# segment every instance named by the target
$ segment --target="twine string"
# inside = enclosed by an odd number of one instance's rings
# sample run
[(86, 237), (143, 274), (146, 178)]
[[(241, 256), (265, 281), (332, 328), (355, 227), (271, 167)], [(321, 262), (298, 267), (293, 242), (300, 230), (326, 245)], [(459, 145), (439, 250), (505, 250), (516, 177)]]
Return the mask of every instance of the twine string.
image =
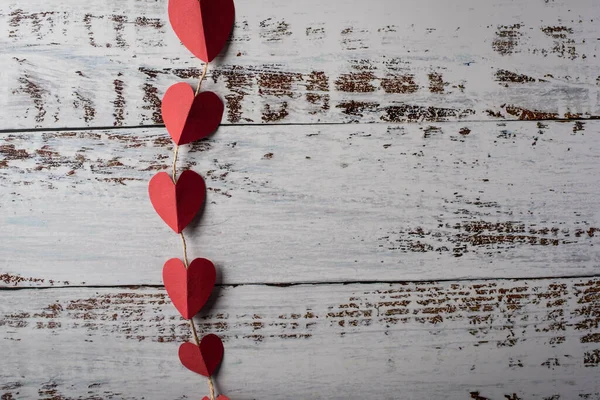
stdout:
[(178, 156), (179, 146), (175, 144), (173, 157), (172, 172), (172, 179), (174, 184), (176, 184), (177, 178), (177, 174), (176, 169)]
[(200, 344), (199, 338), (197, 332), (193, 319), (191, 319), (189, 320), (190, 324), (194, 339), (197, 345), (199, 346)]
[(204, 67), (199, 81), (195, 92), (195, 95), (198, 95), (200, 91), (201, 85), (206, 76), (206, 75), (208, 68), (208, 62), (204, 64)]
[[(192, 318), (189, 321), (193, 336), (195, 342), (198, 347), (200, 346), (200, 342), (195, 325)], [(210, 397), (211, 400), (215, 400), (215, 390), (213, 381), (211, 376), (209, 376), (208, 379), (208, 385), (209, 389)]]
[(212, 376), (209, 376), (208, 379), (208, 383), (210, 395), (210, 399), (213, 400), (215, 400), (215, 388), (213, 382)]
[(180, 235), (182, 243), (184, 259), (184, 263), (186, 268), (187, 269), (189, 265), (187, 254), (187, 247), (185, 238), (182, 231), (181, 233), (180, 231)]
[[(175, 145), (173, 154), (172, 175), (172, 179), (174, 184), (176, 184), (177, 178), (177, 163), (179, 150), (179, 146)], [(187, 269), (189, 266), (186, 241), (183, 232), (180, 232), (181, 241), (182, 241), (184, 264)], [(197, 346), (200, 347), (200, 341), (195, 324), (192, 318), (188, 320), (192, 331), (193, 338)], [(206, 76), (208, 68), (208, 63), (205, 63), (203, 69), (200, 79), (196, 88), (195, 95), (198, 95), (200, 91), (201, 85)], [(211, 375), (208, 378), (208, 384), (210, 395), (210, 400), (215, 400), (215, 389), (213, 380)]]

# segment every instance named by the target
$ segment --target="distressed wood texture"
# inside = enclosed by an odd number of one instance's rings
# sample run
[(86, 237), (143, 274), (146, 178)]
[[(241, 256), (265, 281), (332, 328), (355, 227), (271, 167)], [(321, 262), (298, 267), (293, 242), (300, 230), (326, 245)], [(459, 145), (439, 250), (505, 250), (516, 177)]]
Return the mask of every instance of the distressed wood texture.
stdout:
[[(226, 344), (225, 359), (217, 378), (218, 389), (233, 399), (407, 399), (543, 400), (600, 399), (600, 140), (600, 14), (598, 0), (304, 0), (239, 0), (233, 35), (224, 54), (212, 65), (203, 88), (218, 93), (227, 105), (223, 125), (213, 137), (183, 148), (179, 165), (204, 175), (208, 188), (207, 208), (186, 232), (191, 257), (209, 257), (218, 266), (218, 283), (208, 306), (197, 319), (201, 333), (217, 333)], [(0, 1), (0, 278), (0, 400), (199, 399), (208, 393), (205, 380), (185, 370), (177, 359), (177, 346), (191, 337), (187, 325), (175, 311), (161, 286), (161, 267), (168, 258), (181, 256), (181, 242), (154, 213), (147, 196), (147, 182), (159, 170), (169, 171), (173, 148), (160, 119), (160, 100), (167, 87), (181, 80), (196, 84), (200, 65), (177, 40), (167, 21), (167, 0), (105, 0), (98, 2), (63, 0)]]
[[(590, 279), (512, 280), (402, 284), (307, 285), (287, 287), (245, 286), (217, 288), (211, 308), (197, 321), (200, 331), (220, 334), (228, 351), (217, 377), (218, 389), (235, 399), (369, 399), (469, 399), (600, 399), (600, 279)], [(162, 289), (64, 288), (60, 289), (0, 291), (0, 338), (3, 350), (0, 365), (0, 393), (3, 399), (171, 399), (200, 398), (207, 391), (204, 379), (191, 375), (177, 362), (177, 345), (190, 338), (189, 326), (176, 313)]]
[[(379, 0), (375, 2), (351, 0), (319, 1), (244, 0), (237, 3), (236, 26), (227, 52), (212, 66), (205, 89), (217, 91), (227, 103), (226, 122), (235, 124), (379, 121), (384, 122), (462, 120), (585, 118), (600, 116), (599, 3), (595, 0), (455, 0)], [(3, 1), (0, 5), (1, 82), (0, 95), (2, 129), (160, 124), (159, 103), (166, 88), (178, 80), (194, 80), (198, 75), (197, 61), (179, 44), (166, 19), (166, 0), (107, 0), (93, 3), (58, 0)]]
[[(597, 183), (600, 169), (600, 122), (514, 122), (504, 123), (372, 125), (225, 127), (180, 155), (182, 163), (205, 176), (208, 186), (208, 204), (201, 221), (187, 236), (192, 257), (210, 257), (224, 272), (220, 282), (231, 284), (248, 283), (426, 280), (431, 279), (537, 277), (591, 275), (600, 273), (600, 187)], [(0, 242), (15, 244), (0, 247), (3, 285), (10, 286), (160, 284), (160, 269), (167, 258), (181, 256), (181, 242), (154, 212), (147, 197), (147, 183), (156, 171), (170, 168), (172, 148), (163, 128), (114, 130), (8, 133), (0, 135), (0, 150), (5, 158), (0, 173), (1, 216)]]

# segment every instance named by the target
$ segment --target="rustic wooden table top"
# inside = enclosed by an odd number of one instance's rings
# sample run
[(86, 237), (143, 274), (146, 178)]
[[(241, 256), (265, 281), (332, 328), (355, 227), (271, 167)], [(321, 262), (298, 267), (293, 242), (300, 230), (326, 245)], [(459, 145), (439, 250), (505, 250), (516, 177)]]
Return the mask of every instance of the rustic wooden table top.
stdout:
[[(206, 177), (209, 204), (189, 236), (190, 256), (213, 259), (220, 273), (210, 306), (197, 317), (200, 331), (220, 334), (227, 352), (217, 380), (218, 390), (235, 399), (600, 399), (600, 3), (595, 0), (237, 0), (236, 25), (226, 51), (211, 66), (204, 89), (216, 91), (226, 102), (225, 122), (215, 135), (181, 152), (181, 163)], [(169, 167), (172, 145), (161, 122), (160, 99), (168, 86), (178, 81), (197, 82), (201, 65), (178, 41), (167, 22), (167, 0), (103, 0), (92, 3), (70, 0), (3, 0), (0, 5), (0, 243), (0, 399), (200, 399), (206, 392), (205, 382), (180, 366), (176, 349), (191, 334), (161, 287), (162, 263), (181, 254), (179, 239), (156, 217), (147, 197), (147, 183), (153, 174)]]

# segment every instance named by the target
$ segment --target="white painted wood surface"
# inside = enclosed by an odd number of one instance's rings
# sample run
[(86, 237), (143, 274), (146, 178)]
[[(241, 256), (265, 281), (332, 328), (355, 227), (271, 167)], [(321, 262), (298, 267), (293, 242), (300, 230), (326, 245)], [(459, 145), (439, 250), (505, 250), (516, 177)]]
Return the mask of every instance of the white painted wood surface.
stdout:
[[(599, 39), (600, 3), (594, 0), (458, 0), (451, 3), (440, 0), (378, 0), (374, 2), (351, 0), (320, 1), (243, 0), (237, 4), (236, 25), (229, 48), (211, 69), (205, 90), (214, 90), (227, 101), (226, 123), (304, 123), (365, 121), (396, 122), (420, 120), (456, 120), (564, 118), (600, 116)], [(101, 126), (153, 124), (160, 122), (159, 103), (166, 88), (178, 80), (198, 77), (198, 63), (179, 42), (166, 21), (166, 0), (106, 0), (93, 3), (56, 0), (3, 0), (0, 5), (0, 60), (2, 128)]]
[[(570, 276), (598, 274), (600, 267), (600, 189), (597, 176), (600, 169), (600, 122), (531, 123), (527, 122), (420, 125), (367, 125), (244, 127), (222, 127), (213, 137), (182, 153), (181, 162), (207, 178), (208, 202), (202, 219), (193, 230), (186, 230), (192, 257), (210, 257), (222, 272), (222, 283), (381, 281), (468, 278)], [(0, 241), (19, 245), (0, 247), (5, 285), (104, 285), (161, 284), (160, 271), (167, 258), (182, 256), (180, 240), (156, 215), (147, 197), (147, 182), (159, 169), (170, 168), (171, 146), (162, 128), (149, 129), (63, 132), (37, 132), (4, 134), (0, 141), (8, 159), (0, 171), (2, 192)]]
[[(191, 257), (208, 257), (217, 263), (220, 284), (198, 322), (203, 332), (222, 336), (227, 355), (217, 378), (218, 388), (234, 399), (600, 399), (600, 244), (600, 141), (600, 60), (600, 3), (593, 0), (434, 0), (318, 1), (246, 0), (237, 2), (236, 26), (227, 52), (212, 65), (204, 89), (216, 91), (228, 105), (223, 127), (211, 138), (182, 151), (180, 164), (204, 175), (209, 188), (207, 210), (187, 234)], [(163, 261), (182, 255), (179, 241), (154, 213), (145, 193), (151, 175), (170, 166), (172, 147), (159, 118), (159, 101), (168, 86), (182, 79), (195, 84), (199, 65), (179, 43), (166, 22), (166, 0), (107, 0), (85, 3), (68, 0), (0, 1), (0, 270), (0, 399), (198, 399), (207, 393), (204, 381), (183, 369), (176, 360), (176, 347), (190, 335), (159, 286)]]
[[(217, 377), (218, 389), (235, 399), (440, 399), (576, 399), (596, 399), (600, 394), (598, 377), (600, 365), (600, 281), (596, 279), (557, 279), (549, 280), (507, 280), (413, 284), (303, 285), (282, 288), (250, 285), (217, 288), (213, 305), (198, 321), (200, 330), (219, 334), (225, 343), (226, 355)], [(189, 339), (188, 326), (175, 311), (162, 289), (109, 289), (63, 289), (0, 291), (0, 322), (3, 356), (0, 365), (0, 395), (12, 394), (7, 398), (81, 399), (168, 399), (201, 398), (207, 391), (204, 378), (189, 373), (179, 363), (175, 352), (180, 342)]]

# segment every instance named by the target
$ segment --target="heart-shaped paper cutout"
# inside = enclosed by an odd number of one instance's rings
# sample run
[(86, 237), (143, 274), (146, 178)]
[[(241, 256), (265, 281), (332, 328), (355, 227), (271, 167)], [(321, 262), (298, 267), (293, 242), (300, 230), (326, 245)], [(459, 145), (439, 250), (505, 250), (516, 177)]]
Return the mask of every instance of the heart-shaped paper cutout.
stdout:
[[(217, 396), (216, 400), (230, 400), (229, 398), (224, 395), (221, 395)], [(208, 396), (207, 398), (206, 396), (201, 400), (210, 400)]]
[(202, 258), (198, 258), (193, 260), (187, 269), (180, 259), (174, 258), (166, 262), (163, 269), (163, 281), (167, 292), (173, 304), (185, 319), (191, 319), (204, 306), (212, 291), (216, 280), (216, 270), (213, 263), (209, 260)]
[(220, 338), (213, 334), (209, 334), (202, 339), (199, 347), (194, 344), (187, 342), (182, 344), (179, 348), (179, 357), (182, 364), (188, 369), (201, 375), (208, 377), (212, 375), (220, 363), (222, 359), (224, 351), (223, 345)]
[(186, 83), (177, 83), (168, 88), (163, 98), (161, 107), (162, 117), (168, 132), (174, 142), (178, 145), (190, 143), (208, 136), (216, 130), (221, 122), (224, 110), (224, 105), (220, 98), (214, 93), (209, 91), (199, 93), (196, 97), (191, 86)]
[(169, 0), (168, 8), (169, 20), (174, 31), (185, 47), (204, 62), (211, 62), (223, 48), (233, 27), (235, 12), (233, 0)]
[(177, 233), (179, 233), (191, 222), (201, 207), (205, 199), (206, 191), (206, 187), (203, 178), (192, 170), (186, 170), (179, 177), (175, 185), (167, 172), (161, 172), (157, 174), (150, 180), (149, 187), (149, 196), (154, 209), (167, 225)]

